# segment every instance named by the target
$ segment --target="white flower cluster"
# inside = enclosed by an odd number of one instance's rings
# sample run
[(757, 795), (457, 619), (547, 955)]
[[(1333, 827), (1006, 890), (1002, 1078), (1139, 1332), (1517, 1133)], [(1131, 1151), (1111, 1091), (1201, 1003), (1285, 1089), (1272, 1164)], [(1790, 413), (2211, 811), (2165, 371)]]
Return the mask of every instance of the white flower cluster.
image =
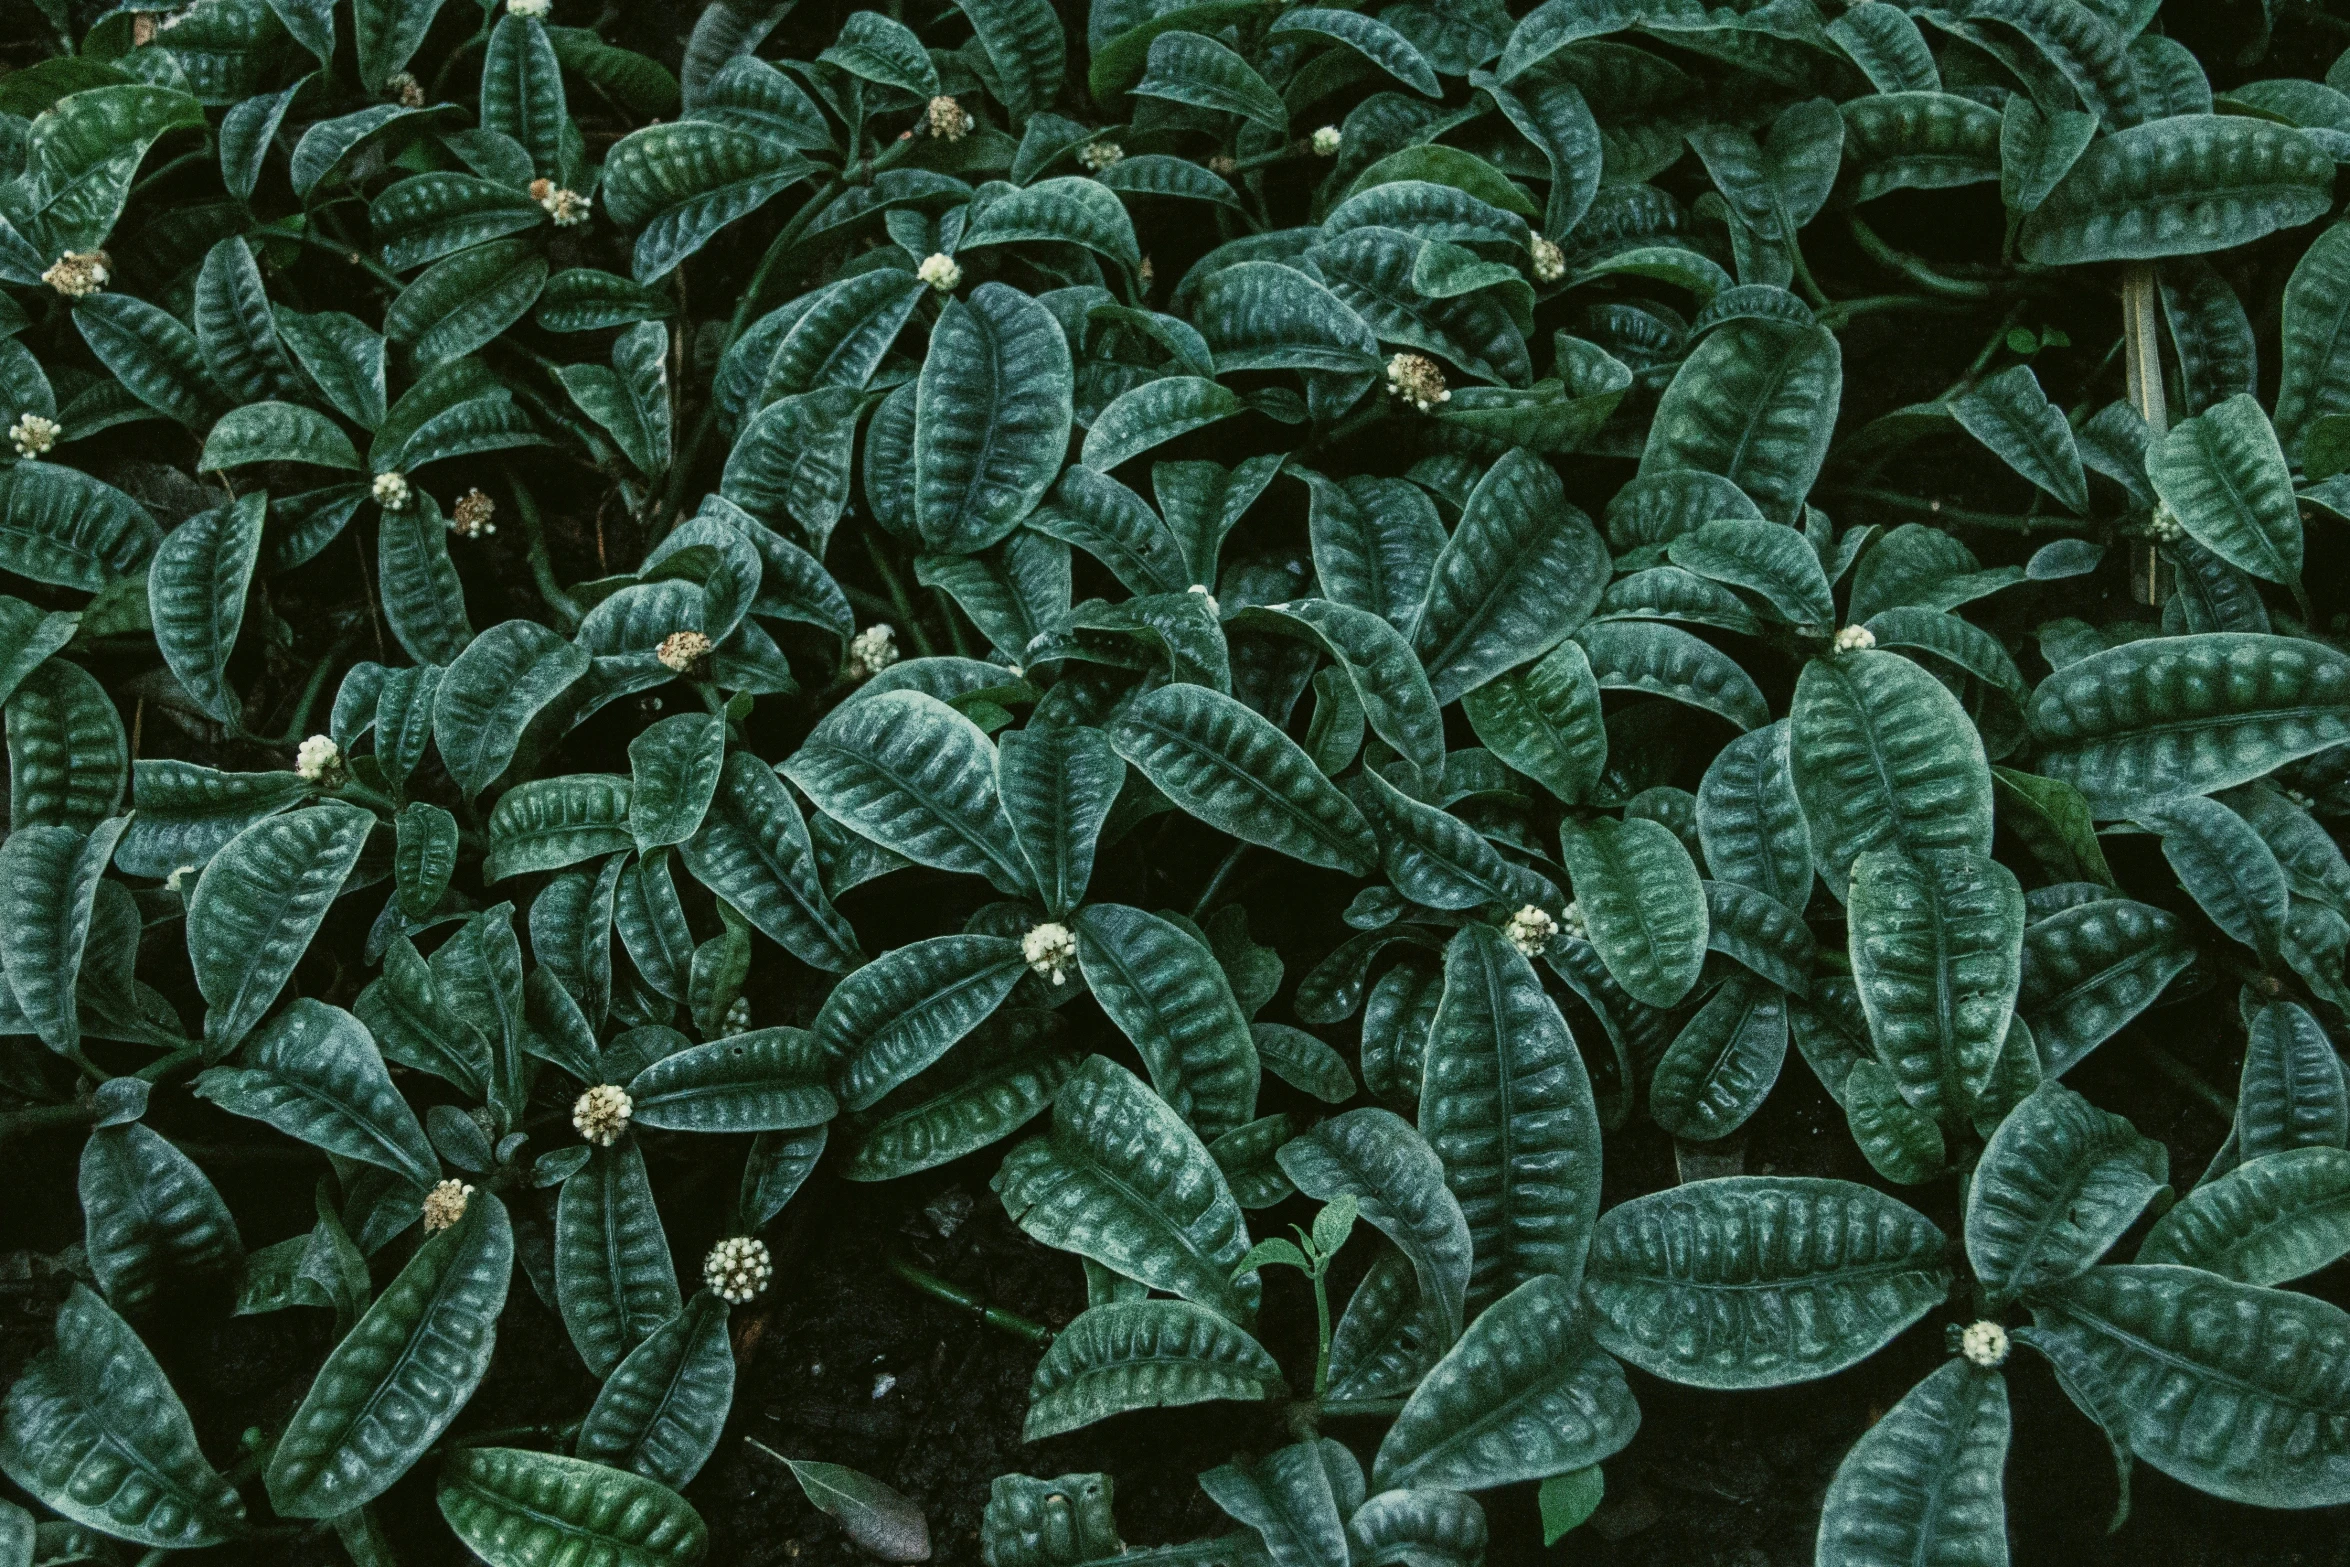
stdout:
[(1566, 272), (1565, 254), (1561, 246), (1547, 237), (1537, 234), (1531, 238), (1530, 249), (1532, 270), (1536, 281), (1546, 283), (1558, 281)]
[(2157, 505), (2147, 528), (2148, 535), (2157, 542), (2167, 544), (2175, 543), (2185, 536), (2185, 529), (2175, 513), (2166, 505)]
[(848, 644), (846, 669), (850, 678), (857, 680), (867, 679), (898, 662), (900, 655), (894, 640), (894, 629), (889, 623), (876, 622), (855, 635)]
[(464, 1217), (470, 1196), (475, 1190), (475, 1186), (453, 1179), (444, 1179), (429, 1190), (422, 1204), (424, 1227), (428, 1234), (454, 1227)]
[(1568, 902), (1563, 911), (1559, 924), (1559, 931), (1573, 940), (1589, 940), (1589, 931), (1587, 922), (1578, 900)]
[(412, 500), (411, 488), (403, 473), (393, 471), (376, 474), (371, 482), (371, 496), (383, 510), (396, 512), (405, 511)]
[(296, 750), (296, 770), (300, 777), (310, 782), (323, 782), (340, 768), (341, 758), (338, 746), (330, 736), (319, 734), (305, 739)]
[(1528, 903), (1511, 916), (1504, 926), (1504, 934), (1520, 952), (1530, 959), (1542, 954), (1559, 930), (1559, 922), (1546, 911)]
[(388, 78), (384, 84), (384, 90), (404, 108), (422, 108), (426, 101), (424, 87), (411, 72), (402, 71)]
[(575, 1103), (572, 1119), (575, 1128), (584, 1140), (597, 1146), (608, 1147), (614, 1145), (625, 1131), (633, 1112), (633, 1102), (624, 1088), (611, 1084), (602, 1084), (587, 1089)]
[(1343, 138), (1340, 128), (1335, 125), (1324, 125), (1312, 134), (1309, 145), (1314, 155), (1326, 158), (1335, 156), (1341, 148)]
[(1077, 160), (1087, 170), (1098, 173), (1109, 168), (1122, 161), (1125, 156), (1124, 149), (1117, 143), (1103, 138), (1086, 143), (1077, 153)]
[(725, 1034), (732, 1035), (746, 1032), (751, 1028), (752, 1016), (750, 1004), (745, 997), (738, 996), (730, 1002), (723, 1015), (722, 1024)]
[(1424, 414), (1451, 398), (1441, 368), (1433, 359), (1417, 353), (1398, 352), (1386, 366), (1387, 390)]
[(688, 674), (694, 671), (711, 652), (715, 644), (705, 633), (693, 630), (680, 630), (666, 636), (656, 650), (657, 661), (664, 667), (677, 674)]
[(1065, 984), (1068, 970), (1077, 963), (1077, 945), (1073, 933), (1063, 923), (1045, 922), (1028, 931), (1022, 939), (1022, 952), (1025, 961), (1034, 972), (1057, 986)]
[(474, 539), (496, 534), (497, 529), (493, 519), (496, 509), (494, 500), (478, 488), (472, 488), (456, 502), (447, 524), (447, 530), (461, 538)]
[(768, 1247), (758, 1237), (738, 1236), (720, 1240), (706, 1256), (703, 1274), (705, 1285), (721, 1299), (731, 1305), (745, 1304), (765, 1292), (772, 1277), (772, 1262)]
[(2000, 1324), (1986, 1320), (1979, 1320), (1965, 1327), (1960, 1334), (1959, 1346), (1961, 1355), (1972, 1364), (1985, 1369), (1997, 1368), (2009, 1355), (2010, 1341), (2008, 1333)]
[(1833, 639), (1832, 648), (1836, 653), (1844, 653), (1869, 650), (1875, 647), (1876, 639), (1873, 633), (1862, 625), (1849, 625), (1838, 631)]
[(60, 294), (70, 298), (81, 298), (100, 291), (111, 278), (109, 260), (103, 251), (67, 252), (42, 273), (42, 280)]
[(9, 428), (8, 435), (19, 456), (27, 460), (35, 460), (47, 454), (56, 444), (62, 433), (62, 424), (38, 413), (27, 411)]
[(506, 10), (510, 14), (526, 18), (543, 20), (551, 14), (553, 0), (506, 0)]
[(942, 293), (949, 293), (959, 286), (963, 272), (953, 257), (940, 251), (927, 256), (917, 267), (916, 275), (921, 282)]
[(950, 142), (959, 141), (973, 129), (974, 119), (953, 96), (941, 95), (930, 98), (926, 107), (925, 120), (930, 135)]
[(589, 220), (593, 203), (591, 198), (578, 192), (556, 186), (549, 179), (542, 178), (531, 181), (528, 192), (559, 228), (585, 224)]

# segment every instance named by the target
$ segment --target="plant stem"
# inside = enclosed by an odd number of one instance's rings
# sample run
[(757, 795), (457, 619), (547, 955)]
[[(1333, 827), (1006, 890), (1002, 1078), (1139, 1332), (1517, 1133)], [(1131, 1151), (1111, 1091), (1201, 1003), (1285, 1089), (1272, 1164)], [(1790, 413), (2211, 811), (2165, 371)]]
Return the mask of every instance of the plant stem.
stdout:
[(1312, 1274), (1319, 1334), (1314, 1386), (1314, 1393), (1317, 1404), (1327, 1391), (1331, 1364), (1332, 1326), (1326, 1278), (1328, 1259), (1323, 1258)]
[(933, 656), (935, 650), (901, 578), (875, 533), (868, 530), (861, 532), (870, 557), (888, 590), (892, 603), (919, 655), (925, 657)]
[(1953, 278), (1939, 271), (1921, 258), (1899, 250), (1887, 243), (1860, 217), (1853, 215), (1847, 218), (1850, 230), (1863, 251), (1880, 264), (1908, 278), (1930, 292), (1951, 298), (1980, 300), (1994, 297), (1997, 290), (1989, 283)]
[[(2121, 299), (2125, 372), (2128, 400), (2146, 424), (2150, 446), (2161, 442), (2168, 431), (2168, 414), (2161, 367), (2157, 318), (2157, 279), (2152, 265), (2138, 262), (2124, 271)], [(2140, 604), (2157, 608), (2165, 598), (2162, 558), (2150, 539), (2136, 538), (2130, 543), (2132, 597)]]
[(1842, 488), (1834, 492), (1839, 501), (1846, 500), (1924, 515), (1942, 524), (1993, 529), (2027, 535), (2037, 532), (2067, 532), (2060, 524), (2065, 520), (2019, 514), (1988, 512), (1953, 506), (1939, 501), (1871, 487)]
[(439, 1452), (452, 1447), (472, 1447), (488, 1445), (511, 1445), (519, 1441), (567, 1442), (579, 1429), (584, 1422), (576, 1420), (565, 1423), (541, 1423), (514, 1425), (467, 1433), (442, 1444), (433, 1451)]
[(1039, 1346), (1049, 1345), (1057, 1335), (1052, 1328), (1021, 1315), (990, 1305), (982, 1298), (918, 1267), (902, 1256), (892, 1256), (889, 1266), (898, 1278), (916, 1290), (972, 1314), (984, 1325)]
[(1218, 865), (1190, 909), (1190, 917), (1197, 922), (1211, 907), (1214, 900), (1223, 889), (1250, 846), (1245, 842), (1237, 842)]
[(540, 512), (530, 491), (509, 467), (506, 473), (527, 543), (528, 560), (539, 594), (557, 617), (566, 633), (576, 631), (583, 618), (579, 605), (563, 587), (554, 570), (552, 559), (545, 540)]
[(1887, 294), (1833, 302), (1819, 312), (1819, 323), (1833, 329), (1858, 316), (1900, 310), (1954, 313), (1969, 309), (1969, 302), (1951, 298), (1908, 294)]
[(395, 291), (406, 287), (400, 278), (358, 247), (319, 237), (306, 226), (298, 234), (282, 229), (267, 230), (270, 235), (285, 235), (364, 269), (379, 281)]
[(2198, 1072), (2166, 1047), (2153, 1045), (2146, 1047), (2150, 1064), (2161, 1074), (2180, 1087), (2184, 1088), (2218, 1114), (2222, 1120), (2232, 1124), (2237, 1114), (2237, 1101), (2210, 1083)]

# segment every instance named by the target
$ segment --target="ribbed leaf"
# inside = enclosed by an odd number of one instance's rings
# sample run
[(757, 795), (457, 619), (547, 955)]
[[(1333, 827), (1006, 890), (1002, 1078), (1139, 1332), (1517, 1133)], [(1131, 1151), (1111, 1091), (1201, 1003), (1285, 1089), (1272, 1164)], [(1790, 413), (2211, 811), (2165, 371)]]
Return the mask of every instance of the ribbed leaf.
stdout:
[(2056, 1078), (2154, 1002), (2169, 981), (2194, 961), (2194, 950), (2179, 919), (2165, 911), (2124, 899), (2105, 899), (2067, 908), (2027, 927), (2017, 1010), (2031, 1025), (2047, 1075)]
[(998, 935), (940, 936), (896, 948), (851, 973), (830, 993), (811, 1026), (819, 1044), (835, 1064), (834, 1078), (849, 1109), (868, 1109), (890, 1090), (933, 1063), (994, 1011), (1028, 970), (1018, 942)]
[(553, 1567), (559, 1563), (594, 1561), (604, 1567), (695, 1567), (705, 1556), (708, 1532), (699, 1515), (680, 1495), (655, 1481), (575, 1458), (510, 1448), (467, 1446), (455, 1450), (437, 1480), (437, 1501), (454, 1533), (492, 1567)]
[(1970, 1184), (1965, 1229), (1969, 1261), (1995, 1299), (2008, 1299), (2059, 1283), (2088, 1269), (2134, 1221), (2168, 1180), (2168, 1157), (2162, 1145), (2138, 1134), (2126, 1119), (2101, 1111), (2058, 1083), (2046, 1083), (2007, 1116), (1990, 1139)]
[(1858, 856), (1872, 849), (1897, 849), (1915, 859), (1949, 848), (1989, 854), (1992, 824), (1991, 773), (1975, 726), (1947, 688), (1916, 663), (1890, 652), (1857, 652), (1809, 662), (1798, 681), (1791, 714), (1790, 752), (1794, 784), (1810, 831), (1814, 857), (1832, 890), (1842, 895)]
[(1562, 823), (1561, 852), (1582, 917), (1611, 977), (1639, 1002), (1658, 1007), (1676, 1006), (1696, 983), (1707, 947), (1708, 922), (1703, 888), (1687, 849), (1668, 827), (1648, 818), (1600, 818)]
[(0, 983), (12, 996), (16, 1010), (50, 1049), (69, 1055), (79, 1050), (81, 1035), (76, 993), (100, 882), (130, 819), (116, 816), (86, 834), (64, 826), (26, 826), (11, 833), (0, 845)]
[(118, 1309), (136, 1316), (155, 1304), (174, 1284), (234, 1270), (243, 1252), (235, 1221), (215, 1188), (190, 1158), (153, 1129), (136, 1121), (97, 1128), (84, 1143), (78, 1174), (78, 1193), (84, 1217), (84, 1245), (90, 1268), (109, 1301)]
[(799, 1129), (829, 1122), (838, 1107), (824, 1081), (826, 1063), (813, 1035), (791, 1027), (774, 1027), (733, 1034), (668, 1054), (644, 1067), (627, 1084), (636, 1122), (652, 1127), (701, 1132), (737, 1132)]
[(522, 742), (528, 725), (588, 672), (592, 659), (587, 649), (532, 621), (508, 620), (477, 636), (448, 667), (439, 685), (433, 712), (434, 741), (451, 775), (470, 799), (504, 774)]
[(1461, 1205), (1445, 1183), (1446, 1168), (1429, 1144), (1403, 1119), (1384, 1109), (1360, 1109), (1338, 1116), (1283, 1144), (1276, 1154), (1281, 1170), (1308, 1196), (1327, 1202), (1343, 1195), (1356, 1197), (1361, 1217), (1388, 1236), (1411, 1262), (1422, 1298), (1434, 1302), (1442, 1316), (1448, 1339), (1458, 1336), (1471, 1269), (1472, 1237)]
[(1511, 767), (1543, 785), (1563, 803), (1579, 803), (1586, 799), (1604, 771), (1607, 743), (1598, 686), (1582, 646), (1570, 639), (1522, 670), (1503, 674), (1465, 695), (1461, 705), (1478, 739)]
[(2306, 1146), (2350, 1147), (2350, 1094), (2346, 1094), (2342, 1062), (2325, 1031), (2308, 1011), (2290, 1002), (2276, 1002), (2260, 1009), (2249, 1021), (2238, 1101), (2237, 1138), (2241, 1154), (2247, 1162), (2275, 1152)]
[(555, 1218), (554, 1257), (557, 1299), (568, 1334), (592, 1374), (608, 1376), (625, 1356), (682, 1308), (668, 1244), (639, 1148), (632, 1138), (616, 1146), (595, 1149), (587, 1163), (563, 1181)]
[(1346, 1567), (1349, 1555), (1343, 1511), (1361, 1488), (1360, 1464), (1343, 1445), (1328, 1437), (1301, 1441), (1276, 1450), (1254, 1464), (1238, 1459), (1199, 1475), (1200, 1488), (1226, 1513), (1258, 1532), (1275, 1567)]
[(602, 192), (609, 218), (623, 229), (642, 229), (635, 243), (633, 271), (639, 283), (657, 282), (709, 241), (720, 229), (755, 210), (787, 186), (814, 174), (814, 166), (780, 141), (708, 121), (686, 120), (644, 127), (613, 146), (604, 165)]
[(1853, 973), (1879, 1060), (1893, 1073), (1908, 1101), (1933, 1118), (1948, 1120), (1973, 1112), (1995, 1073), (2021, 981), (2025, 918), (2024, 895), (2012, 871), (1985, 856), (1958, 849), (1938, 850), (1914, 860), (1895, 849), (1866, 852), (1853, 862), (1849, 902), (1849, 944)]
[(1696, 824), (1708, 870), (1715, 879), (1751, 887), (1798, 911), (1808, 902), (1814, 874), (1810, 832), (1793, 784), (1790, 722), (1780, 721), (1746, 733), (1723, 747), (1709, 765), (1697, 793)]
[(208, 1006), (205, 1028), (207, 1055), (216, 1060), (240, 1043), (276, 999), (349, 874), (376, 819), (368, 811), (331, 800), (261, 821), (241, 832), (208, 863), (187, 906), (187, 942), (197, 984)]
[(1825, 1498), (1815, 1561), (1827, 1567), (2002, 1567), (2009, 1560), (2002, 1477), (2011, 1432), (2004, 1378), (1954, 1359), (1913, 1388), (1844, 1456)]
[(2330, 204), (2333, 164), (2309, 136), (2268, 120), (2204, 114), (2168, 117), (2125, 128), (2094, 142), (2019, 229), (2021, 251), (2030, 262), (2059, 265), (2197, 254), (2243, 245), (2277, 229), (2304, 224), (2324, 215)]
[(1163, 1100), (1209, 1140), (1253, 1119), (1260, 1075), (1254, 1042), (1223, 971), (1208, 948), (1169, 920), (1116, 904), (1094, 904), (1080, 911), (1074, 923), (1085, 980), (1106, 1013), (1137, 1047)]
[(1677, 1138), (1699, 1142), (1716, 1140), (1738, 1129), (1757, 1110), (1776, 1081), (1787, 1051), (1788, 1031), (1785, 996), (1777, 987), (1739, 976), (1724, 983), (1689, 1020), (1656, 1065), (1649, 1098), (1650, 1113), (1660, 1127)]
[(693, 876), (743, 914), (757, 928), (814, 968), (843, 973), (863, 960), (854, 931), (832, 905), (823, 888), (814, 849), (796, 803), (774, 771), (746, 752), (738, 751), (728, 758), (719, 785), (699, 829), (678, 851)]
[(1068, 342), (1049, 310), (1005, 284), (987, 283), (947, 307), (931, 336), (918, 385), (915, 410), (913, 503), (915, 524), (928, 548), (963, 553), (975, 551), (1007, 535), (1036, 505), (1061, 469), (1071, 428), (1073, 384)]
[(1124, 766), (1108, 736), (1086, 725), (1049, 728), (1027, 728), (1005, 734), (998, 744), (997, 780), (1006, 815), (1051, 916), (1064, 917), (1082, 901), (1093, 871), (1096, 843), (1126, 777)]
[(577, 1455), (674, 1488), (690, 1482), (716, 1447), (732, 1400), (735, 1378), (726, 1304), (707, 1290), (696, 1294), (681, 1312), (630, 1352), (609, 1376), (588, 1411), (577, 1438)]
[(1567, 502), (1563, 485), (1550, 465), (1525, 450), (1514, 450), (1493, 464), (1469, 496), (1459, 524), (1436, 560), (1413, 639), (1439, 704), (1450, 702), (1561, 642), (1587, 620), (1609, 575), (1604, 545), (1588, 518)]
[(349, 1013), (310, 998), (300, 998), (258, 1033), (241, 1053), (246, 1066), (214, 1068), (198, 1076), (196, 1093), (231, 1112), (260, 1120), (333, 1154), (386, 1168), (415, 1186), (430, 1186), (440, 1178), (440, 1165), (413, 1112), (394, 1086), (367, 1028)]
[(2274, 1285), (2302, 1278), (2350, 1253), (2350, 1153), (2336, 1147), (2304, 1146), (2252, 1159), (2217, 1179), (2206, 1181), (2162, 1216), (2139, 1249), (2137, 1262), (2195, 1267), (2247, 1284)]
[(1036, 1442), (1133, 1409), (1177, 1406), (1221, 1399), (1261, 1401), (1281, 1388), (1280, 1366), (1244, 1331), (1222, 1316), (1186, 1301), (1153, 1299), (1099, 1306), (1085, 1312), (1057, 1335), (1033, 1374), (1023, 1439)]
[(1660, 401), (1641, 459), (1641, 475), (1691, 469), (1723, 475), (1752, 497), (1769, 520), (1792, 523), (1825, 457), (1832, 423), (1822, 412), (1837, 407), (1843, 382), (1837, 340), (1824, 328), (1749, 318), (1730, 322), (1704, 339), (1679, 368)]

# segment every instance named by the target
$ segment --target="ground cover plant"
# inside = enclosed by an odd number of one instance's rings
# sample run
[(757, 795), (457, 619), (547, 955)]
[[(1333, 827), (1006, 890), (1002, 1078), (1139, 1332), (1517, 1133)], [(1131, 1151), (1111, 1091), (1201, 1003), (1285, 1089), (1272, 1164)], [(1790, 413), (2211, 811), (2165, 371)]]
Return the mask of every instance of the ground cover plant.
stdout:
[(2334, 184), (2350, 142), (2350, 12), (2302, 0), (1410, 1), (1354, 7), (1259, 0), (719, 0), (701, 12), (543, 0), (206, 0), (181, 11), (11, 0), (0, 45), (0, 664), (10, 821), (0, 847), (1, 1561), (664, 1566), (821, 1560), (1435, 1567), (1550, 1560), (1847, 1564), (2319, 1559), (2350, 1531), (2350, 872), (2335, 831), (2350, 806), (2350, 239)]

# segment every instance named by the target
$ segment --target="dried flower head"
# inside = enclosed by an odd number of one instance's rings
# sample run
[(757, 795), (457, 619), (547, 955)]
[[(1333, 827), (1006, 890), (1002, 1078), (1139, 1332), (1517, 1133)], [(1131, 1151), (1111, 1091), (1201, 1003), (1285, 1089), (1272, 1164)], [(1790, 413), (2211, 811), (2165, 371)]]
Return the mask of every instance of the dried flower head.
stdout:
[(925, 117), (927, 128), (931, 136), (951, 142), (958, 141), (972, 130), (974, 123), (973, 117), (953, 96), (939, 95), (928, 100)]
[(1534, 235), (1530, 241), (1531, 263), (1534, 276), (1538, 282), (1548, 283), (1558, 281), (1566, 272), (1565, 254), (1562, 247), (1544, 235)]
[(497, 529), (493, 519), (496, 509), (494, 500), (478, 488), (472, 488), (456, 502), (447, 525), (451, 532), (463, 538), (474, 539), (496, 534)]
[(615, 1144), (626, 1129), (633, 1112), (633, 1103), (625, 1088), (611, 1084), (600, 1084), (586, 1090), (575, 1103), (572, 1119), (575, 1127), (584, 1140), (597, 1146), (609, 1147)]
[(1229, 176), (1237, 172), (1238, 160), (1234, 155), (1220, 153), (1211, 156), (1206, 163), (1210, 171), (1220, 176)]
[(877, 622), (855, 635), (848, 645), (846, 671), (851, 679), (862, 680), (879, 673), (899, 660), (900, 655), (894, 640), (894, 630), (890, 624)]
[(1562, 912), (1559, 923), (1559, 932), (1572, 939), (1588, 941), (1589, 935), (1588, 925), (1578, 899), (1568, 903)]
[(470, 1196), (475, 1190), (475, 1186), (453, 1179), (444, 1179), (429, 1190), (422, 1203), (424, 1227), (428, 1234), (452, 1228), (464, 1217)]
[(1968, 1362), (1985, 1369), (1993, 1369), (2002, 1364), (2009, 1354), (2010, 1338), (2004, 1326), (1988, 1320), (1978, 1320), (1962, 1329), (1959, 1340), (1959, 1351)]
[(1417, 353), (1398, 352), (1385, 367), (1389, 391), (1424, 414), (1451, 398), (1441, 368), (1433, 359)]
[(9, 427), (8, 436), (20, 457), (30, 460), (41, 458), (54, 447), (62, 433), (62, 426), (57, 421), (37, 413), (26, 411)]
[(420, 108), (425, 105), (426, 99), (423, 86), (411, 72), (402, 71), (388, 78), (384, 84), (384, 90), (403, 107)]
[(558, 227), (576, 226), (588, 222), (591, 213), (592, 199), (578, 192), (555, 186), (551, 180), (541, 178), (531, 181), (528, 192)]
[(1873, 633), (1863, 625), (1849, 625), (1838, 631), (1833, 639), (1832, 648), (1835, 653), (1844, 653), (1869, 650), (1875, 647), (1876, 639)]
[(952, 256), (940, 252), (929, 255), (918, 265), (917, 274), (919, 280), (941, 293), (951, 292), (960, 285), (962, 269)]
[(1516, 911), (1505, 924), (1504, 933), (1514, 946), (1529, 959), (1542, 955), (1560, 929), (1559, 922), (1546, 911), (1529, 903)]
[(321, 734), (306, 738), (297, 749), (296, 770), (300, 777), (310, 782), (326, 782), (341, 769), (341, 756), (337, 744), (331, 737)]
[(1341, 148), (1343, 138), (1340, 128), (1335, 125), (1326, 125), (1313, 132), (1309, 144), (1313, 155), (1326, 158), (1335, 156)]
[(404, 474), (394, 471), (375, 474), (371, 486), (372, 497), (383, 510), (396, 512), (405, 511), (411, 502), (411, 488)]
[(1123, 161), (1125, 154), (1122, 147), (1117, 143), (1106, 139), (1097, 139), (1087, 143), (1078, 150), (1077, 161), (1089, 171), (1099, 173)]
[(1034, 972), (1057, 986), (1066, 983), (1067, 971), (1077, 962), (1077, 945), (1073, 933), (1062, 923), (1048, 921), (1033, 928), (1022, 937), (1023, 958)]
[(737, 1236), (720, 1240), (706, 1256), (703, 1274), (705, 1285), (721, 1299), (731, 1305), (745, 1304), (765, 1292), (772, 1277), (772, 1264), (769, 1250), (761, 1239), (750, 1236)]
[(656, 657), (662, 666), (677, 674), (689, 674), (695, 671), (713, 650), (713, 642), (705, 633), (693, 630), (680, 630), (667, 635), (658, 646)]
[(102, 249), (66, 253), (42, 273), (42, 280), (60, 294), (70, 298), (82, 298), (100, 291), (110, 279), (110, 259)]
[(1155, 263), (1152, 258), (1146, 255), (1139, 262), (1136, 275), (1140, 288), (1146, 292), (1154, 286), (1156, 275)]

